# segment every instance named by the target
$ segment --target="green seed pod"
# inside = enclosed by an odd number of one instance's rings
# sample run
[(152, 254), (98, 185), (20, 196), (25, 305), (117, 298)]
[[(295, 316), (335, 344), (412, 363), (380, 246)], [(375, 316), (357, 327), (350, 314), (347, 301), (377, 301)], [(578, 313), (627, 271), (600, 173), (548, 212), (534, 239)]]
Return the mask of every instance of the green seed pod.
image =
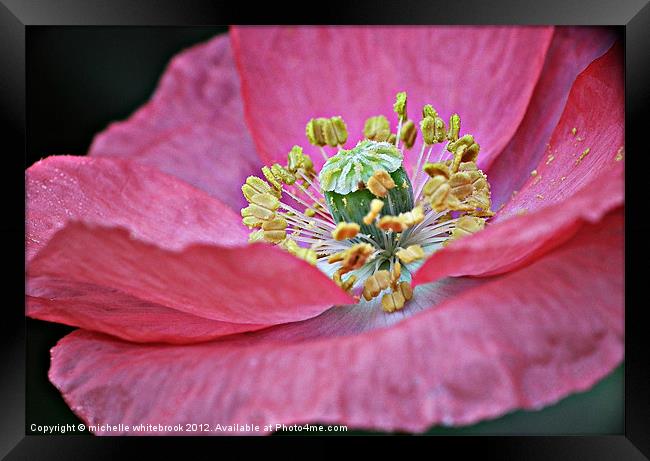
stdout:
[[(345, 194), (328, 191), (324, 192), (326, 203), (335, 221), (353, 222), (360, 225), (361, 233), (370, 234), (380, 242), (383, 237), (384, 232), (373, 225), (368, 225), (362, 220), (369, 210), (372, 200), (378, 198), (365, 188)], [(389, 174), (397, 186), (390, 190), (387, 197), (383, 199), (385, 204), (381, 213), (395, 215), (413, 210), (414, 204), (412, 185), (405, 169), (401, 167)]]
[(353, 222), (361, 225), (361, 232), (374, 235), (378, 238), (383, 238), (382, 231), (373, 226), (366, 225), (362, 220), (369, 210), (371, 201), (377, 198), (365, 186), (376, 171), (383, 170), (389, 174), (395, 183), (384, 200), (386, 204), (383, 209), (384, 213), (394, 215), (409, 211), (413, 208), (413, 190), (408, 176), (402, 167), (403, 156), (400, 150), (388, 143), (365, 140), (359, 143), (352, 150), (342, 150), (325, 163), (319, 175), (319, 180), (326, 199), (326, 203), (336, 222)]

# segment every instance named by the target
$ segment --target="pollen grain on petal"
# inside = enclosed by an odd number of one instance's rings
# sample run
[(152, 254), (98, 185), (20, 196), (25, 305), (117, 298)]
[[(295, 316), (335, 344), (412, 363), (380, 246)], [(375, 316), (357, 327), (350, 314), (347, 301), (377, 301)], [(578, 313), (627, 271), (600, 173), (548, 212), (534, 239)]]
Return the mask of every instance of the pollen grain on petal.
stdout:
[(590, 148), (586, 148), (579, 156), (576, 160), (575, 163), (575, 165), (577, 165), (589, 154), (591, 149)]

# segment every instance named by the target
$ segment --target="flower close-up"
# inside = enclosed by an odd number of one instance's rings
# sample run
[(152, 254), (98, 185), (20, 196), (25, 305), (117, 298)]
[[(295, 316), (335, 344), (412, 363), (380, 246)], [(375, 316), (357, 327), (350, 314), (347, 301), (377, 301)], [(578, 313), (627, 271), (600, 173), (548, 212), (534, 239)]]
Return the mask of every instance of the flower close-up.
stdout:
[(54, 155), (36, 162), (26, 170), (26, 316), (78, 328), (53, 346), (48, 377), (72, 411), (96, 434), (129, 434), (128, 429), (106, 430), (104, 425), (169, 425), (142, 434), (174, 434), (173, 425), (199, 424), (209, 433), (266, 433), (278, 424), (326, 423), (371, 430), (422, 432), (434, 426), (465, 426), (520, 410), (538, 410), (593, 387), (622, 363), (624, 352), (624, 114), (623, 45), (611, 28), (520, 26), (286, 27), (237, 27), (179, 53), (169, 63), (148, 103), (95, 136), (86, 156)]

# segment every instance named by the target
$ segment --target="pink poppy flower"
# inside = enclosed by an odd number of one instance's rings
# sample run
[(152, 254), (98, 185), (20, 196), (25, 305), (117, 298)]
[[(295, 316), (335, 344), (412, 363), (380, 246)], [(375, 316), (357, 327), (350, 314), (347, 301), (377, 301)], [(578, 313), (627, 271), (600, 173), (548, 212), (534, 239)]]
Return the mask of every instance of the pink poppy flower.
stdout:
[[(537, 409), (592, 386), (621, 362), (623, 355), (623, 173), (624, 139), (622, 49), (612, 32), (604, 29), (534, 27), (239, 28), (185, 51), (172, 60), (151, 100), (125, 121), (113, 124), (95, 138), (88, 157), (54, 156), (27, 169), (27, 316), (79, 327), (52, 348), (49, 377), (74, 412), (89, 425), (204, 424), (210, 428), (240, 424), (270, 425), (318, 422), (386, 430), (422, 431), (435, 424), (464, 425), (519, 409)], [(380, 245), (361, 258), (367, 273), (341, 260), (357, 241), (331, 239), (333, 207), (307, 203), (290, 183), (283, 186), (283, 206), (273, 202), (272, 211), (284, 209), (279, 229), (250, 219), (256, 240), (293, 230), (297, 244), (317, 243), (330, 251), (307, 253), (307, 247), (251, 243), (239, 209), (249, 206), (240, 187), (264, 165), (283, 164), (296, 143), (312, 156), (315, 175), (288, 164), (277, 172), (311, 183), (310, 193), (347, 197), (362, 186), (385, 201), (402, 230), (376, 234), (395, 242), (408, 234), (426, 254), (413, 265)], [(433, 104), (432, 120), (446, 121), (456, 112), (462, 119), (460, 135), (473, 134), (481, 154), (467, 156), (474, 144), (444, 154), (444, 143), (433, 144), (448, 175), (462, 173), (455, 158), (487, 174), (492, 209), (474, 205), (471, 219), (486, 228), (459, 239), (458, 204), (437, 214), (428, 176), (421, 172), (422, 132), (410, 150), (408, 116), (418, 121), (423, 105)], [(379, 167), (394, 176), (390, 161), (408, 172), (414, 191), (391, 186), (383, 196), (365, 175), (360, 185), (333, 167), (336, 150), (325, 146), (326, 164), (317, 147), (305, 143), (305, 123), (315, 117), (343, 116), (349, 139), (333, 143), (350, 150), (364, 137), (364, 122), (380, 113), (389, 117), (399, 150), (375, 129), (372, 150), (382, 143), (394, 156)], [(358, 299), (366, 281), (384, 264), (392, 277), (400, 260), (403, 272), (383, 296)], [(420, 195), (427, 197), (424, 221), (397, 215), (411, 210), (391, 201), (392, 194)], [(407, 112), (399, 123), (392, 106), (396, 92), (408, 92)], [(439, 139), (453, 143), (460, 134), (449, 128)], [(413, 297), (397, 295), (405, 276)], [(360, 277), (345, 284), (343, 267)], [(277, 189), (260, 191), (267, 199)], [(309, 228), (309, 217), (322, 218)], [(96, 434), (116, 433), (97, 427)], [(349, 182), (350, 190), (335, 189)]]

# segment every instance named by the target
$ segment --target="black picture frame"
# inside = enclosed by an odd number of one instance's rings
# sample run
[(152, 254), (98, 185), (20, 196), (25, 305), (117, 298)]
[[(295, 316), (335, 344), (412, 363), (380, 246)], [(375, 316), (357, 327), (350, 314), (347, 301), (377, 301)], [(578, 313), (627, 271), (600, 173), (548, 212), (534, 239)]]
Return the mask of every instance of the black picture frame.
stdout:
[[(647, 155), (644, 151), (650, 100), (650, 7), (647, 0), (612, 2), (600, 0), (549, 0), (538, 2), (504, 0), (497, 2), (466, 0), (454, 2), (395, 2), (379, 8), (372, 2), (357, 2), (338, 6), (331, 2), (317, 15), (289, 16), (275, 5), (256, 7), (246, 16), (231, 3), (195, 0), (104, 1), (100, 0), (0, 0), (0, 106), (5, 154), (2, 187), (5, 218), (0, 226), (7, 270), (3, 279), (6, 297), (3, 313), (2, 358), (0, 365), (0, 397), (2, 412), (0, 419), (0, 454), (10, 459), (115, 459), (119, 453), (143, 449), (152, 441), (147, 438), (138, 439), (65, 436), (25, 436), (25, 316), (19, 306), (24, 305), (23, 276), (20, 271), (24, 266), (24, 176), (25, 128), (26, 121), (25, 80), (26, 73), (25, 42), (28, 28), (37, 25), (209, 25), (235, 23), (302, 23), (393, 24), (546, 24), (569, 25), (622, 25), (625, 29), (626, 127), (626, 151), (633, 167), (626, 170), (626, 278), (625, 429), (623, 435), (570, 437), (554, 436), (435, 437), (436, 449), (453, 450), (455, 456), (470, 453), (482, 456), (494, 455), (501, 459), (547, 459), (624, 460), (647, 459), (650, 454), (650, 362), (646, 354), (647, 337), (643, 316), (645, 291), (642, 282), (647, 252), (642, 240), (650, 229), (644, 219), (645, 181), (633, 176), (644, 174)], [(164, 448), (173, 442), (158, 439), (154, 443)], [(243, 442), (219, 440), (221, 446)], [(383, 439), (372, 444), (382, 447), (388, 443)], [(317, 442), (320, 450), (325, 444)]]

